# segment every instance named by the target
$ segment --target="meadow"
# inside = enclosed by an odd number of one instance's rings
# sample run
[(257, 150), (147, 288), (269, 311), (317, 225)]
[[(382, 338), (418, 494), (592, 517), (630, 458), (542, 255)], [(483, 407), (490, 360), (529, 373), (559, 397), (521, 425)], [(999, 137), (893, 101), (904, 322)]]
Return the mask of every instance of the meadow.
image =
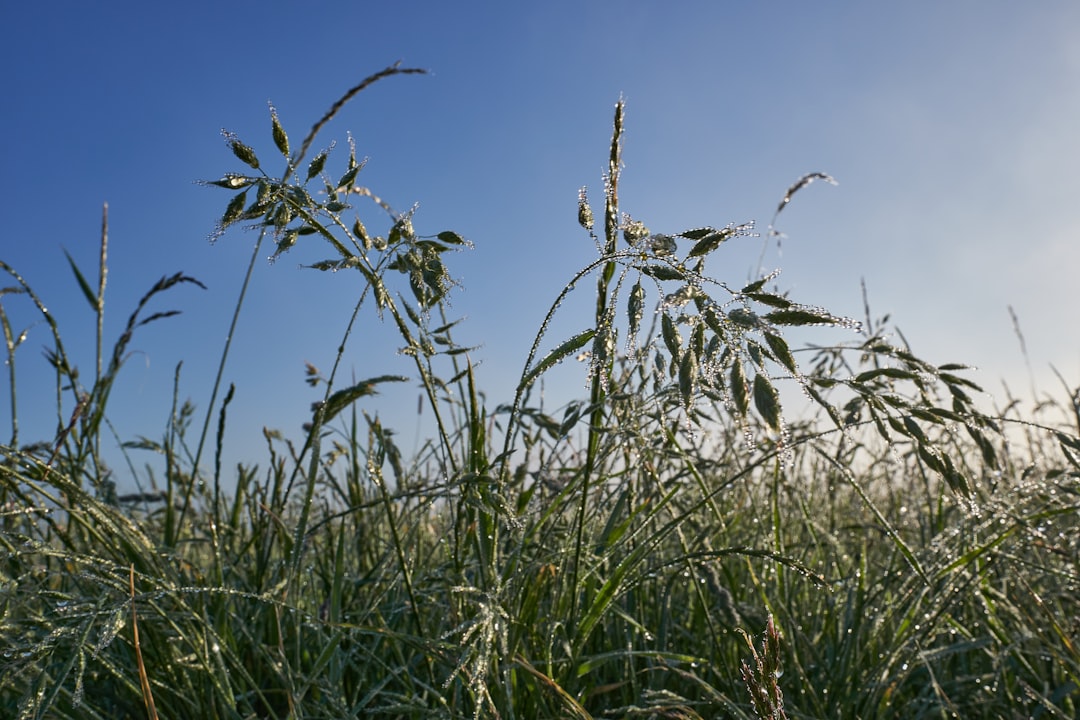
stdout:
[[(153, 283), (112, 345), (102, 336), (106, 232), (97, 277), (70, 262), (73, 280), (97, 315), (97, 367), (77, 372), (44, 298), (8, 263), (1, 303), (32, 303), (51, 332), (56, 388), (57, 435), (44, 442), (19, 444), (15, 355), (22, 338), (2, 311), (14, 437), (0, 450), (0, 716), (14, 718), (931, 718), (1076, 718), (1080, 685), (1080, 392), (1063, 381), (1060, 398), (1000, 398), (989, 413), (963, 365), (927, 363), (870, 311), (858, 321), (788, 297), (772, 274), (735, 288), (705, 270), (727, 241), (755, 233), (750, 224), (691, 228), (674, 235), (654, 233), (619, 207), (624, 107), (617, 103), (598, 209), (582, 188), (577, 211), (583, 237), (596, 243), (597, 258), (551, 293), (549, 314), (526, 349), (515, 395), (489, 407), (469, 349), (454, 341), (452, 256), (472, 247), (457, 231), (421, 232), (412, 212), (401, 213), (360, 183), (363, 167), (351, 146), (346, 158), (309, 153), (321, 129), (346, 103), (373, 83), (417, 71), (393, 65), (348, 90), (297, 145), (272, 112), (265, 145), (226, 137), (239, 168), (206, 185), (228, 195), (218, 231), (246, 225), (260, 235), (245, 276), (251, 278), (270, 244), (276, 257), (299, 243), (322, 245), (329, 257), (313, 269), (361, 276), (352, 318), (373, 312), (396, 328), (411, 374), (341, 380), (351, 329), (333, 341), (338, 361), (325, 373), (311, 367), (307, 382), (324, 391), (298, 440), (266, 430), (266, 456), (227, 470), (221, 462), (231, 394), (219, 375), (207, 409), (177, 399), (159, 440), (138, 439), (123, 448), (157, 453), (163, 472), (139, 478), (139, 493), (119, 492), (107, 460), (109, 395), (141, 326), (169, 320), (147, 304), (196, 279), (179, 273)], [(382, 385), (419, 382), (433, 418), (431, 436), (412, 455), (364, 404)], [(576, 358), (589, 383), (582, 398), (547, 408), (536, 390), (549, 372)], [(548, 328), (573, 288), (595, 288), (595, 311), (571, 337), (549, 337)], [(827, 328), (845, 328), (849, 342), (791, 345)], [(831, 179), (814, 173), (799, 179), (782, 196), (777, 216), (807, 183)], [(279, 178), (263, 171), (271, 158), (288, 166)], [(789, 396), (812, 409), (789, 413)]]

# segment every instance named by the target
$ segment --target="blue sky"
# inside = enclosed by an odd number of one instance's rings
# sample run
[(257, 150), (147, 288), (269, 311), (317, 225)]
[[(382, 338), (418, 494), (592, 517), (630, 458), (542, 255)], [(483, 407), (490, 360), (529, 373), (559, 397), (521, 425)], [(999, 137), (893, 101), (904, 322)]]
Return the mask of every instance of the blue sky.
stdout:
[[(0, 127), (6, 142), (0, 258), (18, 269), (50, 308), (86, 378), (93, 374), (93, 317), (65, 264), (64, 248), (92, 275), (96, 262), (102, 202), (110, 205), (109, 344), (140, 297), (160, 276), (183, 270), (208, 288), (181, 287), (152, 306), (184, 313), (140, 329), (114, 396), (111, 418), (123, 438), (164, 432), (177, 362), (183, 361), (179, 392), (203, 411), (254, 235), (234, 230), (213, 244), (206, 240), (230, 195), (192, 182), (241, 168), (220, 137), (224, 127), (268, 157), (272, 152), (266, 102), (272, 101), (294, 143), (345, 89), (394, 61), (431, 70), (431, 75), (391, 78), (362, 93), (322, 134), (320, 147), (351, 132), (369, 163), (358, 180), (401, 211), (419, 202), (415, 223), (422, 234), (453, 228), (476, 246), (448, 260), (463, 289), (452, 301), (462, 343), (478, 345), (479, 379), (491, 405), (507, 401), (537, 327), (560, 288), (596, 251), (576, 222), (576, 190), (585, 184), (598, 212), (614, 102), (627, 99), (622, 208), (661, 233), (755, 219), (763, 232), (787, 186), (806, 172), (827, 171), (840, 185), (815, 184), (797, 195), (778, 222), (788, 239), (767, 247), (765, 266), (784, 268), (778, 284), (796, 299), (861, 318), (860, 278), (865, 280), (874, 314), (889, 314), (918, 354), (934, 362), (968, 362), (987, 389), (1028, 389), (1029, 377), (1007, 308), (1018, 314), (1039, 389), (1056, 392), (1051, 363), (1074, 385), (1080, 381), (1080, 343), (1074, 318), (1079, 260), (1080, 5), (1068, 0), (1033, 3), (957, 0), (897, 3), (603, 2), (494, 3), (458, 2), (5, 3), (0, 12), (0, 66), (6, 94)], [(264, 424), (296, 438), (317, 393), (303, 383), (305, 361), (328, 370), (356, 295), (356, 278), (299, 269), (329, 252), (300, 247), (274, 264), (259, 263), (225, 378), (238, 385), (227, 438), (234, 457), (261, 462)], [(50, 334), (22, 299), (2, 299), (15, 331), (30, 329), (18, 352), (20, 441), (51, 438), (57, 420), (42, 350)], [(360, 378), (400, 371), (391, 333), (369, 317), (351, 341), (345, 371)], [(764, 238), (739, 241), (711, 259), (711, 271), (736, 286), (755, 273)], [(418, 392), (411, 385), (369, 406), (394, 418), (408, 440)], [(586, 296), (578, 316), (572, 303), (551, 340), (589, 326)], [(0, 382), (0, 438), (10, 439), (9, 387)]]

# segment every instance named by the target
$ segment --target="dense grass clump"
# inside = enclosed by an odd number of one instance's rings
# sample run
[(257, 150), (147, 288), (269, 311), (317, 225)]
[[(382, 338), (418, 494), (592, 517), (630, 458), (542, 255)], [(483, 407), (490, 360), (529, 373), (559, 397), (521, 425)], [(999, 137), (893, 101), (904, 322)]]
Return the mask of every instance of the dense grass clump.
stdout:
[[(1080, 678), (1080, 492), (1080, 392), (1029, 410), (1014, 400), (993, 416), (979, 411), (961, 365), (934, 366), (889, 339), (882, 321), (855, 322), (777, 292), (771, 275), (736, 290), (705, 273), (705, 263), (724, 243), (752, 233), (751, 223), (656, 234), (621, 211), (618, 194), (624, 107), (617, 104), (599, 228), (585, 190), (579, 196), (578, 219), (599, 255), (553, 295), (550, 312), (525, 360), (516, 394), (489, 411), (467, 349), (455, 343), (445, 301), (455, 286), (444, 261), (469, 244), (456, 232), (419, 235), (412, 212), (399, 213), (357, 182), (362, 167), (352, 150), (340, 175), (329, 173), (327, 153), (306, 157), (315, 135), (346, 102), (375, 80), (412, 71), (394, 66), (367, 79), (337, 102), (295, 151), (275, 112), (271, 118), (273, 145), (287, 167), (279, 179), (267, 175), (255, 150), (230, 134), (225, 140), (245, 169), (208, 184), (233, 191), (220, 225), (254, 224), (260, 234), (247, 277), (267, 240), (282, 254), (299, 242), (326, 242), (332, 257), (313, 268), (359, 273), (363, 284), (336, 357), (340, 362), (358, 313), (372, 309), (393, 324), (434, 415), (434, 434), (414, 457), (401, 452), (392, 430), (364, 411), (362, 398), (405, 376), (381, 375), (342, 386), (336, 365), (324, 376), (311, 367), (308, 381), (325, 390), (298, 443), (267, 430), (267, 457), (225, 476), (220, 460), (231, 387), (219, 403), (216, 385), (201, 425), (191, 404), (176, 402), (160, 441), (140, 439), (124, 447), (161, 453), (162, 476), (138, 476), (143, 492), (119, 495), (103, 456), (109, 393), (137, 328), (171, 313), (145, 314), (148, 301), (197, 280), (178, 273), (153, 285), (106, 359), (101, 348), (106, 232), (97, 290), (70, 264), (99, 321), (98, 366), (88, 386), (69, 361), (58, 327), (17, 269), (0, 264), (14, 284), (2, 299), (35, 304), (53, 333), (58, 433), (48, 443), (19, 444), (14, 354), (21, 340), (0, 312), (9, 356), (13, 439), (0, 449), (0, 711), (3, 717), (153, 718), (538, 717), (772, 718), (1075, 717)], [(588, 395), (555, 410), (534, 399), (533, 389), (550, 369), (571, 356), (587, 359)], [(549, 339), (546, 331), (567, 293), (595, 280), (596, 310), (569, 339)], [(850, 341), (792, 350), (787, 328), (819, 325), (845, 328)], [(369, 200), (387, 217), (385, 235), (373, 234), (350, 203)], [(786, 420), (778, 391), (787, 383), (815, 410)], [(829, 177), (815, 172), (790, 187), (777, 212), (808, 182)]]

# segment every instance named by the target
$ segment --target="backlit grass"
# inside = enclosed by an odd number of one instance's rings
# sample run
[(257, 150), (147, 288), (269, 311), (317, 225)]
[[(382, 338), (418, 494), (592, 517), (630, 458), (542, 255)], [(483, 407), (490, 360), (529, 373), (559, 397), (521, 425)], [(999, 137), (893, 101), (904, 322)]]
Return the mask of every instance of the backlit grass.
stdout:
[[(523, 357), (517, 394), (490, 407), (481, 400), (482, 377), (454, 336), (445, 301), (455, 288), (447, 263), (470, 243), (453, 230), (428, 234), (365, 187), (354, 150), (336, 170), (326, 153), (307, 158), (315, 136), (342, 106), (374, 81), (414, 71), (393, 66), (349, 90), (295, 149), (274, 112), (266, 152), (229, 135), (225, 141), (243, 168), (209, 184), (232, 192), (218, 230), (254, 225), (261, 238), (246, 272), (255, 273), (266, 242), (280, 255), (298, 243), (322, 244), (329, 258), (314, 268), (359, 273), (363, 282), (351, 318), (374, 311), (397, 328), (411, 374), (343, 383), (336, 364), (325, 373), (309, 367), (308, 381), (325, 391), (299, 439), (266, 430), (266, 456), (229, 470), (220, 461), (232, 389), (217, 387), (202, 411), (177, 399), (160, 440), (137, 440), (126, 451), (160, 453), (161, 476), (136, 475), (143, 492), (119, 494), (106, 461), (109, 393), (141, 324), (169, 320), (147, 303), (197, 279), (173, 274), (152, 285), (107, 356), (102, 335), (106, 234), (97, 279), (70, 265), (98, 320), (97, 368), (79, 374), (68, 358), (61, 331), (17, 269), (0, 262), (11, 283), (0, 302), (32, 304), (51, 330), (55, 398), (16, 398), (19, 332), (0, 311), (7, 349), (13, 437), (0, 454), (0, 716), (23, 718), (160, 718), (545, 717), (750, 718), (1075, 717), (1080, 678), (1080, 522), (1080, 392), (1030, 405), (1010, 399), (992, 416), (976, 408), (979, 391), (959, 365), (932, 365), (888, 338), (888, 329), (870, 316), (857, 323), (779, 292), (773, 275), (737, 289), (705, 272), (706, 260), (754, 230), (750, 222), (658, 234), (624, 213), (618, 198), (624, 107), (617, 105), (601, 212), (579, 195), (578, 222), (597, 245), (598, 259), (551, 293), (551, 312)], [(364, 405), (380, 384), (418, 380), (434, 413), (433, 434), (413, 457)], [(546, 408), (532, 391), (551, 368), (580, 355), (590, 391), (562, 408)], [(31, 401), (56, 407), (57, 437), (26, 445), (18, 435), (18, 408)], [(566, 293), (595, 291), (595, 310), (568, 339), (547, 336)], [(844, 330), (843, 343), (792, 349), (787, 329), (823, 325)], [(786, 421), (779, 388), (798, 389), (814, 412)], [(828, 177), (814, 172), (789, 188), (777, 214), (807, 182)], [(263, 154), (288, 167), (278, 179), (264, 173)], [(353, 321), (341, 338), (328, 338), (344, 355)]]

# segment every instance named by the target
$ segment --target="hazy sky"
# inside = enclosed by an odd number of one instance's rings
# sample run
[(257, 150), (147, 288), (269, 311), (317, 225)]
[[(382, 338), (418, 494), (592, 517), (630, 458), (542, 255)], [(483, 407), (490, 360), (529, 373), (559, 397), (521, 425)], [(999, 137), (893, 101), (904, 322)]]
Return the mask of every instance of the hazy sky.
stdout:
[[(659, 233), (756, 219), (763, 233), (786, 187), (806, 172), (827, 171), (840, 185), (811, 185), (779, 216), (784, 246), (768, 245), (765, 268), (783, 267), (778, 285), (798, 300), (861, 318), (860, 278), (865, 280), (875, 315), (890, 314), (918, 354), (934, 362), (970, 362), (987, 389), (1028, 389), (1028, 375), (1007, 307), (1016, 309), (1040, 389), (1056, 392), (1051, 363), (1074, 385), (1080, 383), (1080, 341), (1075, 318), (1080, 249), (1080, 141), (1080, 5), (1072, 0), (859, 2), (267, 2), (5, 3), (0, 11), (0, 65), (5, 91), (0, 127), (6, 142), (0, 258), (19, 270), (51, 310), (87, 380), (93, 372), (93, 317), (64, 260), (63, 248), (94, 275), (103, 201), (110, 206), (109, 345), (139, 298), (160, 276), (183, 270), (208, 288), (181, 287), (154, 303), (151, 311), (177, 309), (184, 313), (139, 329), (113, 399), (111, 419), (122, 437), (161, 437), (179, 361), (181, 393), (203, 411), (255, 234), (234, 230), (212, 245), (207, 239), (231, 195), (193, 182), (244, 169), (222, 141), (221, 128), (234, 132), (266, 158), (274, 155), (266, 102), (272, 101), (294, 143), (345, 89), (394, 61), (431, 70), (431, 75), (390, 78), (362, 93), (321, 136), (318, 147), (339, 142), (334, 177), (344, 164), (348, 130), (369, 163), (358, 180), (401, 211), (419, 203), (415, 224), (422, 235), (453, 228), (476, 246), (447, 260), (463, 288), (452, 301), (462, 343), (480, 345), (478, 379), (492, 406), (508, 399), (540, 320), (563, 285), (596, 251), (576, 222), (576, 191), (585, 184), (599, 214), (613, 106), (621, 94), (627, 102), (622, 208)], [(235, 456), (264, 463), (260, 428), (270, 425), (297, 439), (317, 392), (303, 383), (305, 361), (328, 370), (358, 291), (358, 277), (299, 268), (333, 253), (314, 245), (257, 267), (225, 379), (238, 385), (227, 438)], [(43, 350), (51, 345), (48, 329), (22, 297), (1, 298), (15, 332), (30, 328), (17, 357), (21, 442), (51, 439), (57, 416)], [(391, 332), (368, 315), (349, 344), (346, 379), (401, 371)], [(713, 256), (709, 271), (739, 286), (754, 273), (766, 238), (741, 240)], [(409, 440), (417, 390), (413, 385), (385, 398), (383, 407)], [(587, 289), (578, 315), (565, 317), (550, 341), (589, 326)], [(10, 439), (9, 385), (0, 381), (0, 439)], [(384, 218), (361, 204), (368, 225), (385, 233)]]

